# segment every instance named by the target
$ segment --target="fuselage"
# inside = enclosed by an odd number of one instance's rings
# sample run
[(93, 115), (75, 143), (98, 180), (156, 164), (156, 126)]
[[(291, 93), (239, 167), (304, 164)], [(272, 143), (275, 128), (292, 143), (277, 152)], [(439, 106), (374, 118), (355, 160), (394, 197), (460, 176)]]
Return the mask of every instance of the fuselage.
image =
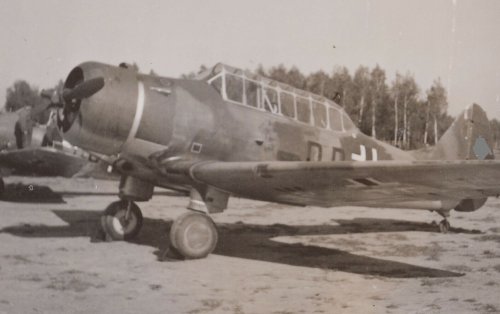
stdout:
[(130, 69), (89, 62), (76, 67), (70, 74), (65, 85), (69, 89), (79, 82), (97, 77), (104, 77), (105, 85), (100, 91), (88, 98), (78, 101), (79, 113), (64, 136), (71, 144), (96, 153), (115, 157), (125, 156), (152, 162), (156, 165), (166, 164), (170, 160), (200, 161), (205, 160), (232, 161), (368, 161), (400, 159), (414, 159), (410, 154), (365, 135), (358, 130), (342, 108), (330, 100), (280, 83), (220, 64), (209, 70), (196, 79), (177, 79), (140, 74)]

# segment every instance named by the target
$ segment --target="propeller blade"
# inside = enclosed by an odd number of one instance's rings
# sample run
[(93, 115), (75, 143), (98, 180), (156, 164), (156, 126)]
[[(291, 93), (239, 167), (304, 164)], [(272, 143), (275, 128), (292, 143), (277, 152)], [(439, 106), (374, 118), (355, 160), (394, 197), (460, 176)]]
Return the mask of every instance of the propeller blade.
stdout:
[(87, 98), (98, 92), (98, 91), (104, 87), (104, 77), (98, 77), (96, 78), (90, 79), (81, 83), (77, 85), (71, 89), (65, 89), (63, 92), (63, 98), (66, 103), (74, 99), (82, 99)]

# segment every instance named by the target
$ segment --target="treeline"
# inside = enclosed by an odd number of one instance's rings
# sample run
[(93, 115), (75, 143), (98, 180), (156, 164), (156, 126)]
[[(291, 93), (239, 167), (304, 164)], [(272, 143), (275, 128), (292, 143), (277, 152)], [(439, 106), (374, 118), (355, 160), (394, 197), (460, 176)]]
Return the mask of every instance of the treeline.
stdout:
[[(50, 101), (58, 101), (58, 94), (62, 92), (63, 84), (62, 80), (58, 82), (55, 86), (43, 90), (43, 93), (38, 87), (31, 85), (25, 80), (19, 80), (14, 82), (12, 86), (7, 88), (6, 93), (6, 98), (4, 106), (4, 110), (8, 112), (15, 112), (22, 108), (27, 107), (36, 108), (44, 105), (45, 102)], [(41, 124), (46, 124), (51, 113), (46, 110), (32, 110), (37, 114), (33, 117), (35, 121)]]
[(412, 74), (408, 73), (404, 74), (396, 73), (395, 79), (391, 82), (387, 82), (386, 71), (377, 65), (373, 68), (360, 65), (352, 75), (346, 67), (335, 67), (331, 73), (320, 71), (305, 75), (295, 67), (287, 68), (283, 64), (266, 69), (260, 66), (256, 70), (259, 74), (323, 96), (332, 100), (342, 106), (362, 132), (373, 137), (386, 141), (405, 149), (414, 149), (434, 144), (437, 140), (450, 125), (453, 120), (447, 113), (448, 102), (445, 88), (439, 79), (435, 80), (433, 84), (428, 89), (424, 90), (417, 84)]
[[(435, 80), (430, 87), (422, 88), (416, 82), (414, 76), (410, 73), (402, 74), (397, 72), (392, 82), (387, 81), (386, 72), (378, 65), (373, 68), (360, 66), (351, 74), (346, 67), (336, 67), (329, 73), (319, 71), (306, 75), (295, 67), (288, 68), (282, 65), (266, 68), (259, 66), (255, 71), (259, 74), (320, 95), (333, 100), (344, 108), (361, 131), (366, 134), (405, 149), (417, 149), (435, 144), (440, 137), (448, 128), (455, 119), (447, 114), (448, 105), (447, 92), (439, 78)], [(496, 119), (490, 119), (490, 126), (496, 148), (500, 147), (500, 122)]]
[[(270, 78), (323, 96), (334, 101), (343, 107), (360, 130), (366, 134), (400, 147), (404, 149), (415, 149), (434, 144), (449, 126), (453, 122), (453, 118), (447, 114), (448, 105), (447, 92), (440, 80), (436, 79), (430, 87), (423, 88), (418, 85), (411, 73), (402, 74), (397, 72), (393, 81), (388, 82), (385, 70), (378, 65), (372, 68), (360, 66), (352, 73), (345, 67), (335, 67), (330, 73), (318, 71), (305, 76), (297, 67), (288, 68), (282, 65), (266, 68), (259, 66), (254, 72)], [(36, 107), (42, 103), (42, 99), (39, 89), (20, 79), (7, 89), (5, 107), (5, 111), (15, 111), (25, 106)], [(496, 143), (500, 142), (500, 122), (494, 118), (490, 123), (492, 132)], [(54, 91), (61, 92), (63, 83), (59, 81), (55, 86), (45, 90), (45, 95), (50, 94)], [(42, 123), (47, 120), (48, 114), (44, 114), (37, 119)], [(181, 76), (185, 78), (193, 78), (194, 72)], [(206, 70), (206, 66), (201, 66), (199, 71)], [(133, 68), (138, 71), (138, 66), (134, 63)], [(150, 74), (157, 75), (152, 70)]]

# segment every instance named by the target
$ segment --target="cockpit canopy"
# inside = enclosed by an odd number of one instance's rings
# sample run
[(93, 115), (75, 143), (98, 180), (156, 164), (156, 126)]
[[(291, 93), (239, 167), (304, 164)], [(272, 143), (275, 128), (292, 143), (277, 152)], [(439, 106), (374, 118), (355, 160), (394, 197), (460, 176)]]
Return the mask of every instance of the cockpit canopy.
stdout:
[(286, 84), (279, 82), (239, 69), (219, 63), (213, 67), (199, 74), (196, 79), (208, 81), (221, 95), (225, 101), (232, 103), (249, 107), (292, 119), (298, 122), (311, 125), (323, 129), (338, 131), (354, 130), (355, 126), (343, 109), (334, 102), (321, 96), (295, 88)]

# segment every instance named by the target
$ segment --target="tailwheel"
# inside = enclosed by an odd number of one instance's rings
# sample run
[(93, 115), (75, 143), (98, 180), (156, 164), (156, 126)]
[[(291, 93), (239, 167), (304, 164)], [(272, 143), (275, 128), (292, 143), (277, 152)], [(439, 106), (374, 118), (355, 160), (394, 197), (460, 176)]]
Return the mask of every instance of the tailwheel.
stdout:
[(191, 211), (182, 215), (175, 220), (170, 231), (170, 244), (179, 254), (188, 259), (196, 259), (203, 258), (210, 254), (215, 248), (217, 243), (218, 237), (217, 231), (214, 223), (208, 215), (198, 212)]
[(111, 203), (105, 210), (101, 218), (101, 224), (104, 231), (112, 240), (129, 240), (135, 238), (139, 232), (142, 226), (143, 218), (142, 214), (138, 206), (133, 201), (122, 200)]
[(451, 227), (449, 221), (446, 219), (442, 219), (439, 224), (439, 228), (440, 232), (444, 234), (448, 233)]
[(438, 226), (441, 233), (445, 234), (449, 232), (451, 227), (449, 222), (446, 218), (450, 217), (450, 211), (448, 210), (441, 210), (443, 211), (437, 211), (437, 213), (445, 219), (441, 220)]

